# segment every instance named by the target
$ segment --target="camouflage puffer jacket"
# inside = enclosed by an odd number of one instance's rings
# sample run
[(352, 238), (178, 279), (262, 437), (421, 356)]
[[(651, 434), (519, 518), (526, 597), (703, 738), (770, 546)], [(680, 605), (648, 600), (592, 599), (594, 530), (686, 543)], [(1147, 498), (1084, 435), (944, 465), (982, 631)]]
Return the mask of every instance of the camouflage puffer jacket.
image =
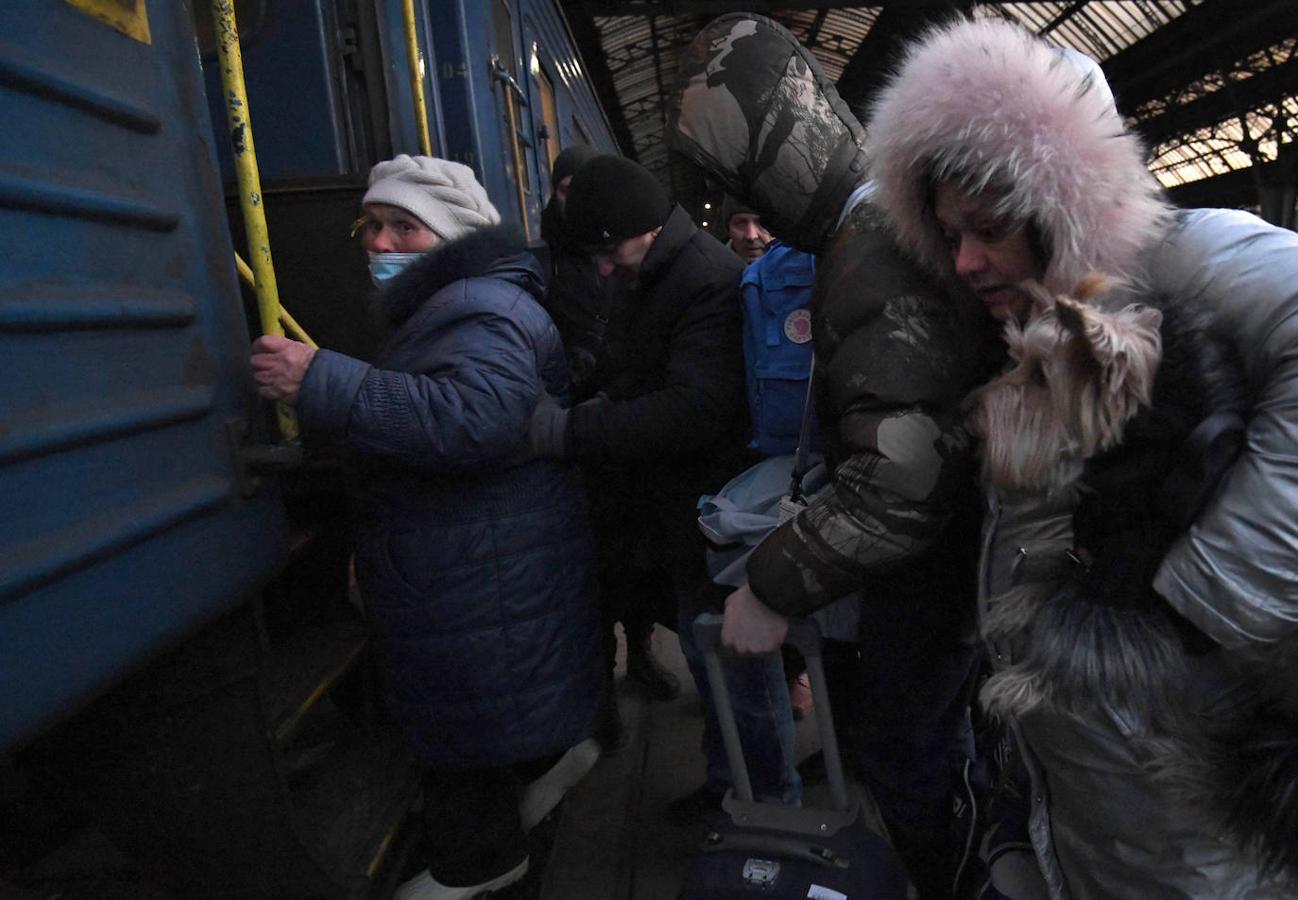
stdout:
[(971, 442), (961, 426), (964, 395), (995, 373), (1004, 356), (998, 328), (974, 298), (954, 295), (907, 260), (871, 207), (860, 203), (842, 225), (839, 214), (865, 182), (865, 133), (811, 53), (777, 22), (750, 13), (733, 13), (709, 22), (682, 57), (679, 91), (669, 118), (668, 141), (758, 212), (777, 238), (818, 255), (812, 307), (817, 379), (817, 410), (833, 475), (832, 488), (807, 509), (772, 533), (749, 558), (749, 585), (765, 604), (787, 614), (804, 615), (858, 589), (895, 610), (905, 605), (948, 637), (971, 637), (979, 510)]
[(903, 256), (868, 203), (857, 206), (820, 259), (812, 306), (817, 379), (817, 406), (833, 474), (832, 489), (768, 537), (752, 554), (747, 568), (752, 590), (767, 606), (788, 615), (805, 615), (854, 590), (900, 603), (908, 598), (948, 600), (961, 608), (961, 629), (969, 624), (976, 562), (978, 501), (971, 440), (963, 428), (962, 402), (969, 391), (992, 376), (1004, 359), (998, 327), (972, 298), (950, 294)]

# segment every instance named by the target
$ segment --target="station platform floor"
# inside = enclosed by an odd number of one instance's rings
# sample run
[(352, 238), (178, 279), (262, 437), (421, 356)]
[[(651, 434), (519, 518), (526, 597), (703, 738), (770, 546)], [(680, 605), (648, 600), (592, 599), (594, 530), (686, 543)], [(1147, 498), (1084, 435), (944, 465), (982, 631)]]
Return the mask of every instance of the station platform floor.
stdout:
[[(589, 773), (570, 792), (556, 814), (544, 824), (552, 837), (549, 853), (526, 879), (496, 894), (502, 900), (674, 900), (695, 850), (707, 835), (712, 816), (684, 828), (667, 821), (667, 804), (704, 784), (704, 762), (700, 748), (703, 712), (675, 633), (659, 626), (653, 632), (654, 655), (681, 680), (681, 694), (670, 702), (650, 702), (625, 676), (625, 646), (620, 637), (616, 677), (620, 712), (630, 740), (623, 750), (602, 756)], [(19, 887), (0, 877), (0, 900), (187, 900), (174, 892), (152, 883), (93, 828), (79, 835), (35, 867), (36, 886)], [(796, 726), (798, 760), (804, 760), (820, 749), (814, 712)], [(388, 900), (395, 885), (417, 861), (407, 855), (400, 878), (397, 872), (373, 885), (366, 900)], [(883, 832), (868, 796), (860, 796), (862, 825)], [(826, 802), (824, 785), (806, 785), (806, 801), (813, 804)]]

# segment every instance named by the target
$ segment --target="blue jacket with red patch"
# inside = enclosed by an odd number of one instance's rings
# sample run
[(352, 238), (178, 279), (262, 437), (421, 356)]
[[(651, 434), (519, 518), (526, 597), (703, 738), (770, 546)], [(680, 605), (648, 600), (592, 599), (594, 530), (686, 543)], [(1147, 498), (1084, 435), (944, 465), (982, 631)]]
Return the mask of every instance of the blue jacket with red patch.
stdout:
[[(796, 452), (813, 358), (810, 307), (815, 268), (815, 256), (776, 241), (771, 243), (764, 255), (747, 267), (741, 281), (744, 336), (743, 343), (748, 395), (753, 430), (752, 445), (763, 457)], [(820, 435), (813, 414), (811, 451), (820, 449)]]

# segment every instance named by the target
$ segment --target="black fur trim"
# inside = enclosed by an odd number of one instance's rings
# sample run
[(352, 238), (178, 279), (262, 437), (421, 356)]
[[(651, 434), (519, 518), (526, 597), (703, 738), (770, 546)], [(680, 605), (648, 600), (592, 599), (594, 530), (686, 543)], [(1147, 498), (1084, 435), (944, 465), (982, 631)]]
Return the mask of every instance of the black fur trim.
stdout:
[(1080, 582), (1073, 580), (1054, 591), (1031, 612), (1031, 623), (1012, 649), (1013, 665), (989, 679), (980, 691), (983, 703), (997, 716), (1020, 716), (1039, 706), (1086, 716), (1104, 715), (1106, 710), (1117, 710), (1166, 732), (1184, 727), (1177, 719), (1187, 675), (1180, 639), (1164, 608), (1124, 609), (1088, 602)]
[[(1077, 544), (1096, 561), (1086, 581), (1092, 601), (1137, 608), (1152, 601), (1147, 592), (1163, 556), (1208, 499), (1241, 446), (1233, 425), (1242, 427), (1247, 401), (1242, 371), (1229, 345), (1211, 334), (1206, 313), (1191, 303), (1151, 303), (1163, 313), (1161, 359), (1149, 407), (1140, 410), (1125, 426), (1121, 444), (1088, 460), (1081, 480), (1084, 490), (1074, 519)], [(1228, 423), (1203, 441), (1191, 440), (1202, 423)]]
[(1206, 751), (1206, 768), (1215, 787), (1210, 795), (1226, 829), (1240, 845), (1255, 849), (1265, 870), (1291, 880), (1298, 888), (1298, 716), (1279, 702), (1270, 702), (1248, 715), (1210, 726)]
[(500, 261), (526, 253), (526, 245), (521, 234), (514, 226), (498, 225), (476, 230), (454, 241), (435, 247), (391, 280), (378, 294), (377, 302), (388, 325), (394, 327), (404, 323), (434, 294), (443, 287), (462, 279), (486, 274)]

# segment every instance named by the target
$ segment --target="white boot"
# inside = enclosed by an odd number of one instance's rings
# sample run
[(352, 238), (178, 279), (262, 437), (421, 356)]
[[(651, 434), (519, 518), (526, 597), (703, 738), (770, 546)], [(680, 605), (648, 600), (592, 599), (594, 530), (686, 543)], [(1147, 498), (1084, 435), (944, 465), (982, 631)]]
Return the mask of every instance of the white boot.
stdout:
[(433, 878), (427, 870), (401, 885), (394, 894), (394, 900), (469, 900), (480, 896), (487, 891), (499, 889), (521, 880), (528, 870), (530, 859), (526, 858), (509, 872), (481, 884), (461, 887), (454, 887), (443, 885)]
[(569, 789), (576, 785), (590, 770), (598, 760), (600, 753), (599, 743), (593, 738), (588, 738), (568, 750), (553, 766), (537, 779), (525, 787), (520, 800), (519, 813), (523, 831), (529, 831), (556, 807)]

